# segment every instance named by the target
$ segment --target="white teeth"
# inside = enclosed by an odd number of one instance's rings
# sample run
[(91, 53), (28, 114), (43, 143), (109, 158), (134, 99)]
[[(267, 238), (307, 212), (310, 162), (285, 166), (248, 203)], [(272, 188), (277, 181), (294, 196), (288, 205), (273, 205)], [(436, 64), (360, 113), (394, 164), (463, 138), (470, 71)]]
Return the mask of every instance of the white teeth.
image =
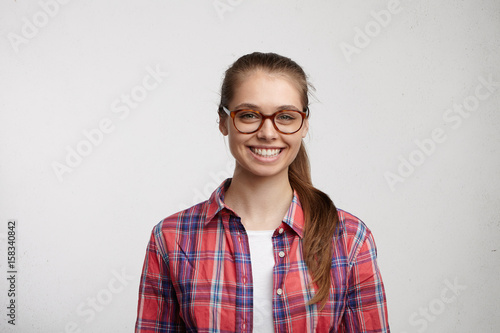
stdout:
[(280, 153), (281, 149), (266, 149), (252, 148), (252, 151), (257, 154), (262, 156), (269, 157), (277, 156)]

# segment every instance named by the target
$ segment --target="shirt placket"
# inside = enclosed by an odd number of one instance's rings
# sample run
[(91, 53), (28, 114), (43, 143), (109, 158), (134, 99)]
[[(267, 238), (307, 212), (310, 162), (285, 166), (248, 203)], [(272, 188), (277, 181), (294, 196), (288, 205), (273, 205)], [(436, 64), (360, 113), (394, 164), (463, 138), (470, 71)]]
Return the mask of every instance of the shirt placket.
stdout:
[(250, 250), (248, 241), (248, 237), (239, 217), (231, 216), (230, 221), (231, 235), (233, 235), (233, 243), (236, 244), (234, 253), (236, 266), (236, 330), (239, 332), (247, 332), (251, 333), (253, 329), (253, 297), (252, 276)]
[(282, 224), (275, 233), (273, 237), (273, 249), (275, 264), (273, 271), (273, 315), (275, 332), (288, 332), (287, 321), (287, 312), (285, 299), (286, 295), (286, 289), (284, 285), (284, 280), (289, 267), (289, 261), (287, 257), (287, 245), (286, 231), (283, 224)]

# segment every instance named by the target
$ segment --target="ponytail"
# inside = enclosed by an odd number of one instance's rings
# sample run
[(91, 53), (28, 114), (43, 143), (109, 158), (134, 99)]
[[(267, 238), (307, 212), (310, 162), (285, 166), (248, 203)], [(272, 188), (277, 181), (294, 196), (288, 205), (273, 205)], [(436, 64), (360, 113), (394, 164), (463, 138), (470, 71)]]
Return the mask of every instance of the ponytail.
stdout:
[(304, 259), (307, 266), (313, 279), (313, 284), (317, 285), (318, 289), (314, 297), (310, 300), (309, 304), (319, 303), (321, 311), (329, 297), (331, 280), (332, 244), (332, 238), (339, 222), (338, 219), (337, 209), (328, 195), (314, 187), (311, 180), (309, 160), (303, 141), (296, 158), (289, 167), (288, 175), (291, 186), (298, 194), (304, 214), (305, 223), (303, 245), (303, 249)]

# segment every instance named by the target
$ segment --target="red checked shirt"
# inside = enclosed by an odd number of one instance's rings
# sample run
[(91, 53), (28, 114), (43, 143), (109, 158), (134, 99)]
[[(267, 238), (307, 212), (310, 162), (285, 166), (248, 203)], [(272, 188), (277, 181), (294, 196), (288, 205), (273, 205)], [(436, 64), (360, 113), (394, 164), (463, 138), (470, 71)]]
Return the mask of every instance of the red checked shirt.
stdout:
[[(253, 332), (253, 288), (249, 245), (247, 235), (239, 217), (224, 204), (224, 194), (232, 179), (227, 179), (206, 201), (166, 218), (154, 228), (147, 249), (140, 286), (136, 332)], [(316, 304), (306, 305), (315, 293), (303, 256), (304, 217), (297, 193), (295, 193), (287, 214), (272, 236), (275, 264), (273, 274), (273, 313), (274, 332), (389, 332), (385, 293), (380, 273), (376, 261), (376, 249), (372, 234), (362, 221), (344, 211), (338, 210), (340, 222), (333, 240), (334, 248), (331, 270), (331, 284), (329, 301), (320, 313)]]

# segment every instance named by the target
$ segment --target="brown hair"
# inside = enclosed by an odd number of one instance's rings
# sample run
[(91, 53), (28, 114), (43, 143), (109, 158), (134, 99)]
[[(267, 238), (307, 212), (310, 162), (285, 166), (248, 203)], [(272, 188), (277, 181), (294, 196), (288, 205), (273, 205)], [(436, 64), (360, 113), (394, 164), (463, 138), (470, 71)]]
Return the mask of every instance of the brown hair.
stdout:
[[(289, 167), (288, 173), (291, 186), (298, 194), (305, 218), (305, 227), (303, 243), (304, 260), (318, 288), (317, 292), (311, 300), (310, 304), (319, 303), (322, 309), (329, 297), (331, 280), (332, 244), (332, 238), (338, 223), (338, 216), (336, 208), (328, 195), (317, 189), (312, 185), (309, 161), (305, 147), (302, 141), (298, 154)], [(308, 107), (308, 89), (310, 85), (307, 81), (307, 76), (301, 67), (291, 59), (274, 53), (263, 53), (256, 52), (240, 57), (231, 67), (226, 70), (221, 89), (221, 99), (218, 111), (222, 121), (227, 115), (223, 110), (233, 98), (235, 89), (248, 75), (258, 70), (263, 70), (269, 73), (283, 75), (293, 80), (299, 90), (304, 108)]]

